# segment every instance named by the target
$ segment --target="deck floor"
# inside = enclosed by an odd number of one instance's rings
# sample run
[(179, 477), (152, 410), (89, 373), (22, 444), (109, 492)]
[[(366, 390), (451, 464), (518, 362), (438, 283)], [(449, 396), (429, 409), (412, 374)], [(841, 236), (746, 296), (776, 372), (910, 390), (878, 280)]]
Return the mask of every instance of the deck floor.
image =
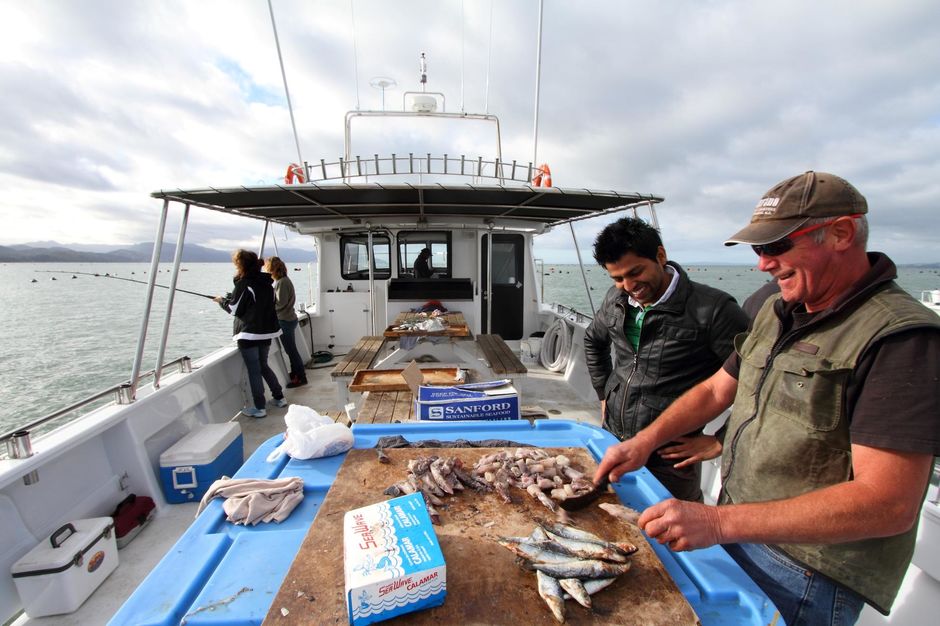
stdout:
[[(73, 614), (30, 619), (23, 615), (12, 622), (11, 626), (90, 626), (106, 624), (136, 588), (193, 521), (197, 503), (165, 506), (133, 542), (119, 552), (119, 567), (83, 605)], [(520, 394), (522, 408), (540, 408), (549, 418), (574, 420), (599, 425), (599, 403), (584, 402), (568, 385), (563, 384), (561, 375), (549, 372), (536, 364), (528, 364), (529, 375), (514, 378), (514, 383)], [(289, 403), (305, 405), (320, 411), (333, 411), (342, 409), (337, 397), (335, 384), (329, 374), (335, 362), (307, 370), (309, 385), (284, 391)], [(288, 409), (267, 408), (267, 418), (258, 419), (239, 415), (237, 419), (242, 428), (246, 459), (262, 443), (285, 430), (284, 416)], [(350, 394), (350, 401), (362, 402), (358, 394)]]

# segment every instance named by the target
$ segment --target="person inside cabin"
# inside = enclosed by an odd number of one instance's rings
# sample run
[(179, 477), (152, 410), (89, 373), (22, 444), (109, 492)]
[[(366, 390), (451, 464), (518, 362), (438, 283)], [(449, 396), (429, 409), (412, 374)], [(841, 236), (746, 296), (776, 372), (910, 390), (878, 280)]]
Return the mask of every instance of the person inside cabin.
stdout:
[(262, 418), (266, 416), (265, 394), (262, 380), (268, 384), (273, 397), (272, 405), (276, 407), (287, 406), (280, 383), (266, 361), (272, 340), (282, 334), (275, 307), (275, 295), (270, 275), (262, 273), (260, 260), (254, 252), (240, 249), (233, 252), (232, 260), (235, 267), (234, 288), (230, 294), (213, 298), (225, 311), (233, 315), (233, 338), (236, 342), (246, 367), (254, 406), (243, 408), (242, 413), (251, 417)]
[(868, 202), (850, 182), (832, 174), (809, 171), (777, 183), (758, 202), (748, 226), (729, 238), (725, 245), (750, 244), (758, 256), (758, 268), (776, 279), (779, 292), (770, 291), (748, 331), (735, 341), (736, 351), (712, 377), (690, 390), (632, 439), (608, 448), (594, 476), (614, 479), (641, 466), (659, 445), (707, 422), (733, 404), (724, 442), (721, 495), (715, 507), (669, 499), (645, 509), (638, 522), (650, 537), (678, 551), (721, 544), (774, 602), (787, 624), (853, 624), (866, 602), (885, 615), (890, 611), (913, 554), (919, 517), (940, 440), (940, 318), (895, 284), (896, 266), (884, 253), (867, 252)]
[(415, 261), (413, 266), (414, 278), (432, 278), (433, 271), (430, 265), (431, 251), (429, 248), (423, 248)]
[[(733, 337), (747, 328), (748, 318), (732, 296), (722, 291), (690, 280), (679, 264), (668, 260), (660, 235), (654, 227), (637, 218), (622, 218), (606, 226), (595, 239), (593, 256), (614, 282), (585, 333), (584, 350), (592, 384), (601, 403), (602, 426), (623, 442), (653, 422), (667, 406), (686, 391), (715, 373), (733, 350)], [(647, 460), (646, 466), (673, 496), (685, 500), (702, 501), (700, 461), (719, 455), (721, 448), (716, 438), (703, 436), (701, 428), (693, 428), (676, 436)]]
[(265, 269), (274, 280), (275, 306), (279, 325), (282, 331), (281, 340), (282, 345), (288, 356), (290, 366), (289, 381), (285, 387), (294, 388), (308, 384), (305, 367), (296, 345), (296, 331), (299, 322), (295, 309), (296, 298), (293, 284), (287, 274), (287, 269), (283, 261), (278, 256), (272, 256), (265, 261)]

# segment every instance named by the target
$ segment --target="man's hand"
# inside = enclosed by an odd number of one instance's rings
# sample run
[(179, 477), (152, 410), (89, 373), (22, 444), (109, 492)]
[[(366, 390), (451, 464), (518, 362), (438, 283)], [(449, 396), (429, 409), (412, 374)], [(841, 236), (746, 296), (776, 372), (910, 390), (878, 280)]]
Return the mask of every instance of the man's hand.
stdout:
[(722, 445), (716, 437), (705, 434), (691, 437), (687, 436), (679, 437), (675, 439), (676, 444), (661, 448), (658, 452), (659, 456), (667, 460), (680, 460), (672, 467), (681, 468), (718, 457), (722, 451)]
[(718, 507), (673, 499), (668, 499), (647, 508), (641, 515), (637, 524), (651, 538), (675, 551), (684, 551), (707, 547), (722, 543), (720, 517)]
[(609, 447), (601, 461), (594, 476), (595, 485), (607, 474), (612, 482), (617, 481), (624, 473), (638, 469), (645, 464), (654, 448), (646, 442), (642, 432), (634, 437), (625, 441)]
[(218, 304), (222, 304), (222, 303), (224, 300), (225, 299), (221, 296), (216, 296), (211, 299)]

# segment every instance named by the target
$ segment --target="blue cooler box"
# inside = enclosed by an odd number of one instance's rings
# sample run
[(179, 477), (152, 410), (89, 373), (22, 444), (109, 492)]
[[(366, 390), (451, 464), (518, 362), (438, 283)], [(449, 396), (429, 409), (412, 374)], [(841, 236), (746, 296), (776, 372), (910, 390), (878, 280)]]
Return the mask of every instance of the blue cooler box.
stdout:
[(239, 424), (235, 422), (203, 425), (197, 427), (160, 455), (160, 475), (167, 503), (182, 503), (200, 500), (212, 483), (223, 476), (232, 476), (243, 463), (243, 438)]

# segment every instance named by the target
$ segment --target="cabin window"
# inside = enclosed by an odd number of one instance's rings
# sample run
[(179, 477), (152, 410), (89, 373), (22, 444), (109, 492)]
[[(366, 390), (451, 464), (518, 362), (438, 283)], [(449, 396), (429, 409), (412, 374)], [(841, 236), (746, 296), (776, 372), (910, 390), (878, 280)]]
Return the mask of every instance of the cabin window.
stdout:
[(414, 276), (414, 264), (422, 248), (429, 248), (431, 252), (430, 264), (433, 271), (433, 276), (439, 278), (450, 278), (452, 273), (451, 246), (451, 233), (447, 231), (401, 231), (397, 234), (398, 256), (398, 276), (401, 278)]
[[(342, 278), (348, 280), (368, 280), (369, 276), (368, 261), (368, 236), (364, 234), (357, 235), (344, 235), (340, 237), (341, 271)], [(390, 238), (383, 235), (373, 235), (373, 266), (375, 279), (387, 279), (391, 277), (390, 262)]]

